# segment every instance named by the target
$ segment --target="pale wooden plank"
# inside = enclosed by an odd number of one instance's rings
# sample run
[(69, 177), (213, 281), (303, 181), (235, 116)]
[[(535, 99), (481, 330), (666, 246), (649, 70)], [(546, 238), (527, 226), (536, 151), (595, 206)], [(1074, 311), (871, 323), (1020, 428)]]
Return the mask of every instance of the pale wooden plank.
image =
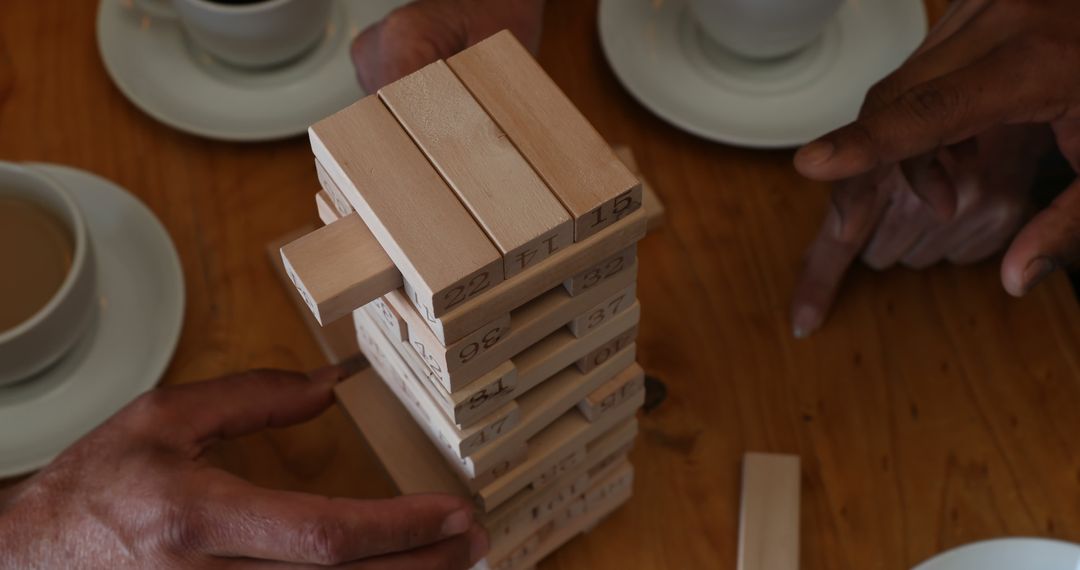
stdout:
[(600, 346), (575, 362), (575, 364), (581, 372), (587, 372), (606, 361), (606, 360), (626, 346), (635, 341), (638, 331), (637, 327), (635, 326)]
[[(572, 296), (562, 287), (557, 286), (511, 313), (509, 331), (488, 349), (476, 352), (476, 356), (447, 370), (442, 366), (462, 359), (447, 358), (445, 348), (439, 344), (424, 344), (424, 335), (410, 334), (410, 343), (451, 393), (467, 386), (500, 362), (507, 360), (556, 330), (571, 323), (583, 315), (595, 313), (597, 304), (607, 301), (607, 319), (633, 304), (634, 298), (624, 298), (612, 305), (609, 297), (616, 295), (632, 285), (636, 278), (636, 265), (627, 271), (620, 272), (588, 291), (577, 296)], [(409, 311), (409, 306), (401, 306), (390, 294), (391, 304), (397, 304), (400, 311)], [(584, 326), (578, 327), (580, 337), (589, 331)], [(586, 320), (598, 326), (604, 319)], [(467, 345), (461, 350), (467, 350), (474, 345)]]
[(502, 281), (501, 257), (488, 238), (398, 123), (377, 97), (369, 96), (312, 126), (309, 131), (312, 151), (397, 267), (415, 297), (414, 301), (435, 318)]
[(575, 220), (575, 241), (582, 241), (641, 206), (641, 185), (579, 111), (509, 31), (502, 31), (449, 58), (447, 63), (560, 200)]
[(652, 231), (664, 225), (666, 211), (665, 206), (654, 188), (642, 174), (639, 168), (632, 149), (625, 145), (614, 145), (613, 150), (618, 157), (639, 180), (642, 185), (642, 207), (646, 212), (648, 219), (648, 230)]
[(618, 406), (622, 402), (644, 389), (644, 370), (636, 364), (633, 374), (616, 376), (592, 392), (578, 404), (578, 408), (589, 421), (593, 421), (608, 409)]
[(402, 285), (400, 273), (384, 252), (379, 243), (370, 237), (370, 233), (358, 215), (351, 214), (331, 224), (311, 232), (281, 247), (280, 254), (288, 275), (318, 322), (324, 325), (350, 313), (356, 307), (364, 304), (384, 293)]
[(469, 210), (503, 256), (504, 275), (507, 279), (574, 242), (572, 219), (558, 200), (537, 175), (506, 136), (474, 99), (441, 59), (379, 90), (379, 96)]
[(315, 194), (316, 209), (320, 219), (332, 218), (336, 220), (339, 216), (329, 196), (325, 190), (321, 190)]
[(629, 287), (615, 293), (610, 297), (605, 299), (592, 308), (572, 320), (567, 326), (575, 336), (581, 337), (589, 333), (597, 327), (616, 315), (622, 310), (634, 303), (636, 299), (636, 282), (632, 282)]
[(798, 570), (799, 564), (800, 460), (798, 456), (760, 453), (746, 453), (743, 463), (741, 506), (737, 570)]
[(316, 158), (314, 161), (317, 177), (322, 188), (334, 209), (334, 211), (340, 218), (348, 215), (354, 211), (353, 207), (321, 163)]
[(594, 265), (565, 280), (563, 285), (570, 295), (577, 295), (598, 284), (605, 279), (611, 277), (629, 267), (635, 264), (637, 248), (636, 243), (610, 257), (605, 259)]

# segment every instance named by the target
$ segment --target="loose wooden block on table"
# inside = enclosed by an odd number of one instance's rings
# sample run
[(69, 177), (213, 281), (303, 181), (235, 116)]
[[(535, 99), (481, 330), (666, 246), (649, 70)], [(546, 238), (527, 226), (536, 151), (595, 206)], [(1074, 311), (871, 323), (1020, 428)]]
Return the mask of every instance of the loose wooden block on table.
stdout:
[(434, 318), (502, 281), (501, 256), (468, 212), (378, 98), (370, 95), (308, 129), (313, 152), (402, 274), (403, 280), (415, 297), (414, 301)]
[(448, 65), (564, 205), (575, 221), (575, 241), (580, 242), (639, 208), (641, 204), (641, 185), (581, 113), (509, 31), (502, 31), (447, 59)]
[(558, 200), (444, 62), (440, 60), (380, 89), (379, 96), (479, 223), (503, 256), (505, 277), (509, 279), (525, 268), (546, 258), (574, 241), (572, 219)]
[[(569, 324), (584, 315), (595, 313), (596, 304), (607, 302), (607, 316), (613, 316), (633, 304), (634, 298), (625, 298), (625, 290), (636, 280), (636, 265), (627, 271), (619, 273), (585, 293), (572, 298), (562, 287), (557, 286), (514, 311), (510, 315), (509, 332), (499, 336), (499, 341), (481, 351), (483, 343), (479, 341), (465, 345), (455, 356), (449, 357), (441, 344), (430, 344), (431, 338), (410, 332), (410, 344), (440, 379), (447, 391), (454, 392), (467, 386), (500, 362), (507, 360), (556, 330)], [(608, 297), (622, 293), (622, 301), (612, 305)], [(458, 363), (451, 369), (443, 368), (452, 363)], [(587, 331), (582, 327), (578, 327), (582, 335)]]
[(737, 570), (797, 570), (799, 565), (800, 460), (798, 456), (760, 453), (746, 453), (743, 464), (741, 509)]
[(401, 276), (378, 242), (373, 239), (363, 221), (355, 212), (335, 222), (292, 241), (280, 249), (280, 255), (290, 279), (318, 321), (324, 325), (350, 313), (355, 299), (369, 299), (401, 286)]

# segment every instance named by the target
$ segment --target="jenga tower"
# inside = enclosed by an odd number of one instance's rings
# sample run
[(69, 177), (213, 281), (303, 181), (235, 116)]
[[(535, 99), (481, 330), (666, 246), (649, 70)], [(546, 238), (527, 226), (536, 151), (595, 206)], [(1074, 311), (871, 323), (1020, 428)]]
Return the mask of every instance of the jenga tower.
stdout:
[(512, 35), (504, 31), (455, 56), (425, 67), (311, 127), (310, 136), (322, 188), (317, 204), (325, 226), (281, 249), (286, 269), (317, 319), (323, 324), (352, 313), (360, 345), (382, 379), (441, 454), (459, 480), (454, 492), (474, 498), (493, 547), (481, 567), (528, 568), (630, 498), (633, 470), (626, 458), (637, 431), (635, 415), (644, 398), (644, 372), (635, 362), (635, 339), (640, 312), (636, 297), (636, 243), (647, 231), (641, 184)]

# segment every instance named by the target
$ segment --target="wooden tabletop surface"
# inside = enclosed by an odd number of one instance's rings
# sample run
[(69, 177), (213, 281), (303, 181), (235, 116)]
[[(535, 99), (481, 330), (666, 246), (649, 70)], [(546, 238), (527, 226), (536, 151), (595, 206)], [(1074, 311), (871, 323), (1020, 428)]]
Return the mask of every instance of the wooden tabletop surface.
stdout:
[[(997, 260), (966, 268), (938, 267), (924, 272), (853, 270), (827, 327), (807, 340), (794, 340), (787, 317), (788, 300), (804, 248), (817, 230), (829, 188), (801, 179), (790, 166), (791, 153), (744, 150), (706, 142), (668, 126), (639, 105), (619, 86), (604, 60), (596, 37), (596, 1), (550, 0), (540, 61), (610, 143), (628, 143), (668, 208), (667, 227), (641, 244), (639, 294), (644, 313), (638, 347), (641, 364), (670, 387), (667, 402), (641, 419), (641, 435), (632, 456), (637, 472), (635, 499), (587, 537), (578, 539), (544, 563), (547, 568), (729, 568), (735, 565), (740, 457), (748, 450), (798, 453), (803, 461), (802, 561), (805, 569), (902, 569), (956, 544), (1003, 535), (1040, 535), (1080, 541), (1080, 313), (1065, 278), (1056, 276), (1024, 300), (1011, 299), (999, 286)], [(165, 383), (189, 382), (251, 367), (313, 368), (323, 358), (263, 253), (267, 242), (316, 219), (312, 199), (317, 183), (306, 139), (250, 145), (213, 142), (176, 132), (141, 113), (111, 84), (99, 59), (94, 36), (95, 1), (5, 0), (0, 3), (0, 160), (59, 162), (100, 174), (133, 191), (162, 219), (180, 251), (188, 298), (182, 337)], [(225, 443), (214, 451), (215, 462), (263, 485), (335, 495), (375, 497), (393, 490), (343, 415), (335, 409), (311, 423)]]

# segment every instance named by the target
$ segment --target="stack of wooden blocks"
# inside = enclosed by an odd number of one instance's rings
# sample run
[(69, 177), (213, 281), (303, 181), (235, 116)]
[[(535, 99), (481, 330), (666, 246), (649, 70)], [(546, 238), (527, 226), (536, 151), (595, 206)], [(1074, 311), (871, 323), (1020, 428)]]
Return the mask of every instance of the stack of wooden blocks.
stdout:
[[(635, 339), (640, 312), (636, 297), (636, 243), (647, 231), (641, 184), (512, 35), (504, 31), (447, 60), (427, 66), (311, 127), (310, 137), (322, 188), (316, 200), (325, 226), (281, 248), (286, 271), (321, 324), (352, 314), (360, 345), (380, 377), (434, 446), (457, 480), (432, 487), (403, 484), (401, 479), (431, 477), (422, 469), (390, 470), (402, 490), (455, 492), (474, 499), (493, 546), (483, 565), (493, 568), (527, 568), (629, 500), (634, 470), (626, 458), (637, 432), (636, 412), (644, 400), (644, 372), (635, 362)], [(339, 393), (353, 417), (371, 413), (372, 401), (357, 401)]]

